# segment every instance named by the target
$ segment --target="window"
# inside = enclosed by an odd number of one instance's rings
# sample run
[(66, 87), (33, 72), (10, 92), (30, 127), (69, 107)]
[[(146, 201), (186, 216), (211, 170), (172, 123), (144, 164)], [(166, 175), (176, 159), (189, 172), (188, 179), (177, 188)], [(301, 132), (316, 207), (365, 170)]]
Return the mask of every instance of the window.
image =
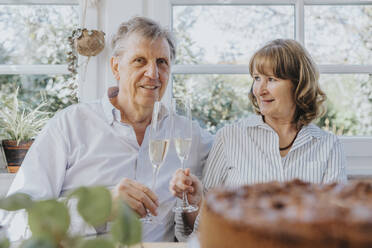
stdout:
[(55, 112), (77, 101), (76, 92), (77, 83), (75, 79), (67, 69), (67, 53), (69, 49), (68, 37), (79, 24), (79, 8), (77, 0), (23, 0), (19, 1), (9, 0), (2, 0), (0, 3), (0, 33), (0, 89), (2, 94), (8, 94), (14, 91), (18, 87), (20, 88), (19, 97), (31, 105), (37, 105), (40, 101), (42, 95), (50, 102), (48, 111)]
[(267, 1), (243, 0), (217, 1), (209, 0), (199, 1), (171, 0), (171, 26), (176, 35), (178, 46), (176, 64), (173, 69), (173, 95), (189, 93), (194, 102), (193, 113), (203, 126), (214, 132), (221, 126), (249, 114), (252, 110), (247, 95), (252, 82), (248, 69), (249, 59), (257, 49), (270, 40), (278, 38), (291, 38), (302, 42), (320, 68), (320, 83), (328, 98), (326, 115), (316, 122), (319, 126), (340, 135), (349, 136), (372, 136), (372, 28), (372, 1), (338, 0), (275, 0)]

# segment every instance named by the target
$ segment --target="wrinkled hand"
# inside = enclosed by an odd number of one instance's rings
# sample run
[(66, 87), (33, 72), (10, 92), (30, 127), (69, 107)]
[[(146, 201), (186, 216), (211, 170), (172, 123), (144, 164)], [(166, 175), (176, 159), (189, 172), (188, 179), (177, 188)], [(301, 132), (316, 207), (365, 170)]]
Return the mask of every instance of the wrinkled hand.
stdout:
[(145, 217), (147, 213), (146, 209), (148, 209), (153, 215), (157, 216), (157, 208), (159, 205), (158, 199), (154, 192), (144, 185), (128, 178), (124, 178), (115, 188), (112, 193), (114, 200), (121, 199), (125, 201), (135, 212), (139, 214), (140, 217)]
[(198, 178), (194, 175), (190, 173), (190, 168), (183, 170), (182, 169), (178, 169), (173, 176), (170, 182), (169, 189), (172, 194), (177, 197), (181, 199), (182, 199), (183, 192), (186, 192), (187, 198), (188, 200), (191, 205), (198, 205), (200, 206), (202, 199), (203, 193), (202, 184)]

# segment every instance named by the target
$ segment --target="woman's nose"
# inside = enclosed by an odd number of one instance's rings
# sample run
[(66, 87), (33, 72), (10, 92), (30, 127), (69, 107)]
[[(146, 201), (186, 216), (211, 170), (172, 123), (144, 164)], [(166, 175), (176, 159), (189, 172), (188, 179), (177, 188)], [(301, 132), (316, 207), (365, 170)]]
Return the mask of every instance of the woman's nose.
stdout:
[(263, 95), (267, 93), (267, 83), (265, 79), (261, 79), (261, 80), (258, 86), (258, 93), (259, 95)]

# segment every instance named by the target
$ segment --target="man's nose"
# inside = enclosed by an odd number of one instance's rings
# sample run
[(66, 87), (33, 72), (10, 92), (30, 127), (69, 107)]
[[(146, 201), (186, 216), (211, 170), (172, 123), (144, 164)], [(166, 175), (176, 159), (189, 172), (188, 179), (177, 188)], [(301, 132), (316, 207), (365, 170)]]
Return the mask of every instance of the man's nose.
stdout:
[(147, 66), (145, 74), (145, 76), (151, 79), (158, 79), (159, 77), (159, 72), (158, 67), (156, 63), (149, 63)]

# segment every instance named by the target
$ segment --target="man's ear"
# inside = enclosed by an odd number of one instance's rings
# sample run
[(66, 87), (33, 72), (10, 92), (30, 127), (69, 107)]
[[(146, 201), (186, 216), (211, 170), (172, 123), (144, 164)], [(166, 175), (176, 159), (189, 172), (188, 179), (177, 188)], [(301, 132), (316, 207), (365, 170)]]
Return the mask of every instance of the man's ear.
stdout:
[(110, 62), (111, 69), (114, 77), (118, 82), (120, 80), (119, 69), (119, 58), (117, 57), (111, 57)]

